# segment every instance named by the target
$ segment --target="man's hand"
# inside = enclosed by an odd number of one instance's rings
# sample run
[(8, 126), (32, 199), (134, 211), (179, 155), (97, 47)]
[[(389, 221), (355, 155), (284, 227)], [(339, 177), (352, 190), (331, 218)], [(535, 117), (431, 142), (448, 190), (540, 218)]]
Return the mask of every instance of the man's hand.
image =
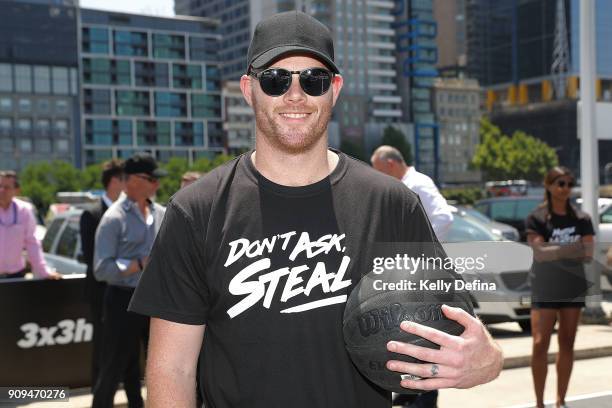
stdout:
[(387, 368), (393, 371), (415, 375), (423, 379), (417, 380), (401, 380), (401, 386), (409, 389), (430, 390), (445, 388), (470, 388), (480, 384), (490, 382), (498, 376), (503, 366), (503, 357), (501, 349), (494, 341), (482, 323), (462, 309), (445, 305), (441, 307), (446, 317), (461, 324), (465, 329), (461, 336), (456, 336), (413, 322), (402, 322), (401, 329), (407, 332), (424, 338), (440, 345), (439, 350), (416, 346), (407, 343), (392, 341), (387, 344), (387, 349), (392, 352), (407, 355), (429, 363), (418, 364), (394, 360), (387, 361)]
[(58, 280), (63, 279), (63, 278), (62, 274), (58, 273), (55, 269), (48, 269), (47, 274), (47, 276), (45, 276), (45, 279), (52, 280)]

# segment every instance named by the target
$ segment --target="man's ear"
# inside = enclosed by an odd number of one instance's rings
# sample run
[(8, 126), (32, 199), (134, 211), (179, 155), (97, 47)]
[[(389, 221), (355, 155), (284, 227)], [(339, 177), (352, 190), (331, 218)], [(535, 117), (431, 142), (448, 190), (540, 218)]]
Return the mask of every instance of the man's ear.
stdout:
[(343, 85), (343, 78), (341, 75), (337, 74), (333, 77), (332, 81), (333, 101), (333, 105), (331, 106), (335, 106), (336, 103)]
[(244, 98), (248, 105), (252, 107), (252, 83), (252, 79), (250, 76), (246, 75), (242, 75), (241, 79), (240, 80), (240, 87)]

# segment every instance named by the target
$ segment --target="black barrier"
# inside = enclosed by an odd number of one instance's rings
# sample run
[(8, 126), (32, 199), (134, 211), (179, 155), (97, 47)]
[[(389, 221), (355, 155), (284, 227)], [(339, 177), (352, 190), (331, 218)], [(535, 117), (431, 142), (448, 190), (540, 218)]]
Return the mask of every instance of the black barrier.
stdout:
[(89, 308), (85, 298), (85, 278), (73, 278), (56, 281), (42, 280), (9, 280), (0, 282), (0, 308), (2, 315), (0, 322), (0, 386), (66, 386), (72, 388), (89, 386), (91, 371), (91, 340), (94, 328), (89, 320)]

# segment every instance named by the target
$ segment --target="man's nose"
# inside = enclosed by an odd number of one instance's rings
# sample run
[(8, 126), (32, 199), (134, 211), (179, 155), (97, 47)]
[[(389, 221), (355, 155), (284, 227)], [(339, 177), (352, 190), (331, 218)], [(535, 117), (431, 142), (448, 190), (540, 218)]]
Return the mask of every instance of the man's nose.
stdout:
[(287, 101), (295, 102), (305, 100), (307, 96), (306, 95), (301, 86), (299, 79), (299, 74), (292, 74), (292, 81), (289, 89), (284, 96)]

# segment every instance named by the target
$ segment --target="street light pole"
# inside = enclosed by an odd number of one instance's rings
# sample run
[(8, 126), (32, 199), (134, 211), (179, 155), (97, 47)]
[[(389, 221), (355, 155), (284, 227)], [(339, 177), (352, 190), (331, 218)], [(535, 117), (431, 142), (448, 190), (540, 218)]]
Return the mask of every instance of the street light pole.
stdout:
[[(596, 106), (595, 89), (595, 80), (596, 76), (595, 65), (595, 0), (580, 0), (580, 99), (581, 103), (580, 116), (580, 143), (582, 210), (590, 215), (592, 220), (595, 231), (597, 234), (599, 221), (598, 207), (599, 185), (599, 165), (597, 137), (595, 133), (595, 110)], [(590, 293), (589, 299), (584, 315), (586, 321), (597, 323), (603, 317), (605, 322), (605, 315), (601, 306), (601, 293), (598, 289), (595, 294)], [(590, 276), (595, 287), (599, 289), (599, 275), (597, 262), (591, 262), (587, 267), (587, 276)]]

